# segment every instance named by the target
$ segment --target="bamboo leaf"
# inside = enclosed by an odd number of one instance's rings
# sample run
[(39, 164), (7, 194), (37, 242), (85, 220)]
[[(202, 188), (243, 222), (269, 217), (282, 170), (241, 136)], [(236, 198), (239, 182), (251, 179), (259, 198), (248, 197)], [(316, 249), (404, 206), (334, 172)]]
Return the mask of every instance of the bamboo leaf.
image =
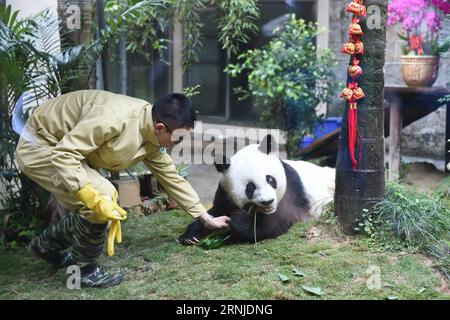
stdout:
[(279, 274), (277, 274), (280, 280), (285, 283), (286, 282), (288, 282), (290, 280), (289, 277), (286, 276), (286, 275), (278, 273)]
[(292, 272), (293, 271), (295, 276), (297, 276), (304, 277), (306, 274), (296, 268), (292, 268)]
[(230, 238), (230, 234), (229, 230), (219, 230), (221, 231), (214, 232), (209, 235), (201, 241), (199, 245), (203, 248), (208, 250), (215, 249), (219, 248), (224, 245), (226, 240)]
[(320, 288), (316, 287), (312, 287), (301, 285), (302, 289), (307, 292), (315, 295), (320, 296), (324, 295), (326, 293)]

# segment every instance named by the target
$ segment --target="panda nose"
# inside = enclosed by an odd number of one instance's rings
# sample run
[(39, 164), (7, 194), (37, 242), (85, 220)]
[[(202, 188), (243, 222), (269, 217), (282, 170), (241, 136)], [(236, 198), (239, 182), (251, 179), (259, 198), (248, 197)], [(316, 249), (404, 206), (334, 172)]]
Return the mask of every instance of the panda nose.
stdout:
[(266, 206), (267, 206), (273, 203), (274, 201), (274, 199), (270, 199), (272, 200), (265, 201), (261, 201), (261, 204), (265, 205)]

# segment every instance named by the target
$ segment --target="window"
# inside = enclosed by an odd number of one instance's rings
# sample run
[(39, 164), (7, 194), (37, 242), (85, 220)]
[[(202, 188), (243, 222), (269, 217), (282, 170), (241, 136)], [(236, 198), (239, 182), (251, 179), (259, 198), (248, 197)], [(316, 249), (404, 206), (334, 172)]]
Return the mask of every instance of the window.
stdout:
[[(110, 47), (108, 51), (108, 90), (113, 92), (125, 94), (148, 101), (152, 103), (159, 97), (169, 93), (171, 89), (170, 80), (170, 69), (168, 64), (155, 57), (150, 61), (140, 54), (129, 51), (126, 53), (124, 48), (121, 49), (120, 46)], [(167, 50), (164, 58), (167, 62), (169, 53)]]
[(169, 65), (155, 58), (152, 64), (139, 54), (133, 53), (128, 53), (129, 69), (129, 75), (128, 79), (129, 83), (128, 93), (131, 96), (143, 99), (152, 103), (158, 98), (169, 93), (170, 89), (170, 80)]
[[(231, 79), (226, 76), (223, 70), (228, 63), (225, 51), (221, 49), (217, 36), (216, 9), (209, 8), (201, 14), (201, 19), (204, 24), (203, 32), (204, 36), (204, 47), (198, 63), (194, 63), (186, 75), (185, 85), (190, 86), (201, 84), (200, 93), (192, 99), (196, 109), (200, 111), (199, 118), (208, 121), (239, 121), (256, 123), (261, 112), (261, 107), (250, 98), (242, 101), (233, 92), (233, 88), (247, 86), (245, 75)], [(285, 0), (287, 1), (261, 1), (261, 17), (258, 23), (260, 32), (246, 45), (241, 47), (242, 52), (252, 48), (260, 48), (269, 42), (272, 38), (272, 30), (279, 24), (283, 23), (285, 14), (294, 13), (297, 18), (302, 18), (308, 21), (316, 21), (316, 4), (315, 0), (301, 1)], [(235, 62), (235, 57), (231, 57), (230, 62)]]

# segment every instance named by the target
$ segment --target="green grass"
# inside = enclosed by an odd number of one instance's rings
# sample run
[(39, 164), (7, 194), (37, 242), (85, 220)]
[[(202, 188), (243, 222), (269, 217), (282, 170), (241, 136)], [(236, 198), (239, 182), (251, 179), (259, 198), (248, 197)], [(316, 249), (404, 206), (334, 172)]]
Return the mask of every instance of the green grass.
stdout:
[[(175, 240), (189, 222), (189, 217), (183, 212), (175, 210), (144, 217), (131, 217), (123, 226), (124, 239), (122, 245), (116, 245), (116, 255), (112, 257), (102, 256), (100, 263), (110, 270), (123, 270), (126, 281), (117, 288), (70, 290), (65, 286), (67, 274), (62, 270), (54, 274), (49, 273), (47, 265), (33, 257), (25, 248), (19, 246), (0, 252), (0, 299), (220, 299), (385, 299), (390, 296), (395, 296), (399, 299), (449, 299), (449, 295), (441, 290), (443, 278), (416, 254), (375, 252), (365, 243), (356, 239), (347, 239), (324, 223), (297, 224), (285, 235), (273, 240), (264, 241), (256, 245), (248, 244), (225, 246), (215, 250), (205, 250), (199, 247), (187, 247), (177, 244)], [(366, 271), (371, 265), (380, 267), (381, 289), (370, 290), (366, 284), (370, 275)], [(321, 288), (326, 293), (321, 296), (312, 295), (302, 289), (301, 285)], [(320, 232), (316, 238), (309, 239), (311, 227)], [(294, 275), (293, 268), (300, 270), (306, 276), (300, 277)], [(289, 281), (281, 282), (278, 273), (289, 276)]]

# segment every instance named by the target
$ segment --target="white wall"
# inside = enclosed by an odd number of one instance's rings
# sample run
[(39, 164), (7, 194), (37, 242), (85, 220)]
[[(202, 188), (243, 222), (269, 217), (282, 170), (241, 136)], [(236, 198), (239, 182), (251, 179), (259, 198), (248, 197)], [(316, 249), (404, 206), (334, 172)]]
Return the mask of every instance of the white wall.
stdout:
[(18, 17), (21, 18), (25, 18), (36, 14), (45, 9), (50, 9), (56, 16), (57, 12), (57, 0), (6, 0), (6, 5), (11, 5), (14, 12), (15, 11), (20, 10)]

